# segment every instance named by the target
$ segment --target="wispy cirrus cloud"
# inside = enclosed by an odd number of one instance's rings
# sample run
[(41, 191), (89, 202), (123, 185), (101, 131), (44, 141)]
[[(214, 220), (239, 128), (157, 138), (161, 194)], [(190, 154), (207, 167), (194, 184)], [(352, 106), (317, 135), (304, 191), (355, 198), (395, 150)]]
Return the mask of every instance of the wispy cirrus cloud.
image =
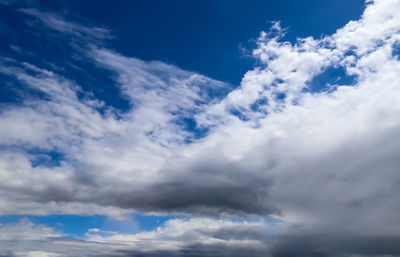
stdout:
[(86, 37), (90, 41), (97, 39), (104, 39), (111, 38), (111, 34), (109, 30), (105, 28), (101, 27), (82, 25), (76, 22), (69, 20), (67, 20), (63, 17), (57, 14), (49, 12), (43, 12), (33, 8), (22, 8), (18, 10), (25, 14), (38, 20), (45, 26), (53, 30), (63, 33), (68, 34), (72, 36), (77, 37), (81, 40)]

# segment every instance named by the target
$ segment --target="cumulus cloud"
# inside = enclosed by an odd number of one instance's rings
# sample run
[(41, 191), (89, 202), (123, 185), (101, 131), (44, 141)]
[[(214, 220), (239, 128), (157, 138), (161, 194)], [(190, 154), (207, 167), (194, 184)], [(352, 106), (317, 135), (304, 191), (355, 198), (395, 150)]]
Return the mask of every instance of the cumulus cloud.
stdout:
[[(113, 73), (115, 85), (130, 105), (129, 111), (121, 112), (110, 106), (105, 107), (103, 102), (87, 93), (74, 81), (53, 71), (11, 58), (2, 58), (0, 72), (43, 96), (27, 97), (21, 104), (11, 104), (0, 109), (0, 194), (0, 213), (5, 214), (19, 213), (36, 214), (60, 213), (121, 215), (133, 211), (160, 213), (183, 213), (216, 217), (224, 214), (257, 215), (266, 217), (279, 216), (284, 222), (274, 239), (254, 231), (251, 224), (242, 225), (251, 232), (226, 233), (228, 240), (219, 225), (236, 231), (235, 222), (208, 220), (174, 221), (158, 231), (134, 235), (104, 235), (91, 231), (87, 238), (104, 243), (121, 243), (140, 248), (155, 237), (160, 243), (160, 249), (153, 248), (155, 256), (179, 251), (182, 256), (218, 255), (227, 249), (245, 249), (264, 256), (398, 256), (400, 206), (398, 202), (400, 126), (400, 63), (395, 51), (400, 41), (400, 0), (376, 0), (367, 2), (363, 16), (357, 21), (352, 21), (332, 35), (318, 39), (310, 38), (299, 39), (295, 44), (282, 41), (283, 31), (277, 22), (269, 32), (261, 32), (254, 55), (262, 64), (245, 74), (238, 88), (158, 61), (148, 62), (124, 56), (103, 46), (86, 45), (77, 49), (90, 62)], [(333, 68), (345, 71), (339, 76), (354, 76), (351, 84), (327, 83), (321, 86), (330, 90), (310, 91), (311, 83), (316, 76)], [(98, 30), (49, 16), (41, 21), (50, 29), (63, 33), (77, 31), (95, 37), (88, 32)], [(190, 242), (172, 236), (178, 228), (187, 226), (194, 230), (178, 234), (188, 236)], [(38, 17), (38, 11), (24, 10), (24, 13)], [(129, 248), (118, 253), (128, 255), (134, 251)], [(142, 249), (134, 253), (140, 256)]]

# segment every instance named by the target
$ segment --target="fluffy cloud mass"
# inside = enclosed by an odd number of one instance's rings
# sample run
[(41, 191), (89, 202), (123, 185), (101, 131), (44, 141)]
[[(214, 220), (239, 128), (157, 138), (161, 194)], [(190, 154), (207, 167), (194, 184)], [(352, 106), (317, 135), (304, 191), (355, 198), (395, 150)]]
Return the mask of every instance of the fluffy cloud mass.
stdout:
[[(359, 20), (350, 22), (334, 34), (317, 39), (311, 38), (298, 39), (295, 44), (283, 41), (284, 31), (276, 22), (268, 32), (262, 32), (252, 54), (261, 64), (244, 75), (241, 84), (237, 87), (158, 61), (144, 61), (117, 53), (101, 42), (112, 35), (105, 28), (84, 26), (56, 15), (31, 9), (19, 10), (27, 20), (36, 19), (34, 25), (53, 37), (56, 32), (61, 43), (67, 34), (73, 34), (75, 39), (66, 46), (75, 52), (69, 64), (82, 72), (75, 64), (85, 62), (109, 74), (121, 100), (126, 102), (126, 108), (117, 108), (67, 76), (65, 72), (51, 65), (40, 66), (14, 58), (1, 57), (0, 72), (25, 91), (19, 103), (0, 106), (0, 214), (103, 214), (118, 217), (131, 212), (187, 214), (194, 218), (173, 220), (155, 231), (132, 235), (113, 234), (95, 229), (87, 233), (87, 241), (71, 241), (47, 227), (36, 227), (28, 222), (10, 227), (0, 226), (1, 251), (7, 256), (83, 256), (70, 249), (77, 247), (89, 256), (101, 256), (93, 248), (107, 255), (170, 256), (400, 256), (400, 204), (398, 200), (400, 176), (400, 61), (397, 53), (400, 46), (400, 0), (376, 0), (367, 2), (365, 12)], [(282, 222), (274, 226), (263, 221), (249, 222), (220, 219), (225, 215), (238, 215), (242, 217), (279, 217)], [(13, 237), (18, 231), (25, 236), (20, 238), (24, 243), (17, 246)], [(31, 240), (34, 229), (40, 235)], [(324, 74), (334, 78), (325, 81)]]

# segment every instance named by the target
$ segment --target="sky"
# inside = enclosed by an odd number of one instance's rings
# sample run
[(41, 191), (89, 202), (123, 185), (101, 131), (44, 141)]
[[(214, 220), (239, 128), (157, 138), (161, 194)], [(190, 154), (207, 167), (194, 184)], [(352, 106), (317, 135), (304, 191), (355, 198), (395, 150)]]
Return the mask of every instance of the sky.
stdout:
[(332, 1), (305, 0), (227, 1), (74, 1), (0, 0), (0, 201), (0, 257), (173, 256), (353, 257), (383, 257), (400, 256), (400, 205), (398, 200), (400, 173), (400, 0)]

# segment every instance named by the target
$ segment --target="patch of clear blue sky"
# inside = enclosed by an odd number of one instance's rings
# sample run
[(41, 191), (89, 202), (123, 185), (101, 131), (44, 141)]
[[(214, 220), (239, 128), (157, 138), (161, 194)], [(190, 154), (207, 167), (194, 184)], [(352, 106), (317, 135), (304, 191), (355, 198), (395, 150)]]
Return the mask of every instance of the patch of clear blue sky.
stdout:
[(27, 219), (36, 224), (44, 224), (54, 228), (68, 235), (67, 237), (83, 239), (88, 230), (92, 228), (97, 228), (106, 231), (116, 231), (127, 234), (153, 230), (160, 226), (164, 225), (166, 221), (176, 218), (181, 218), (184, 216), (172, 215), (166, 215), (160, 216), (150, 215), (146, 215), (138, 213), (133, 213), (135, 214), (127, 215), (125, 219), (115, 219), (100, 215), (89, 216), (69, 215), (52, 215), (44, 216), (22, 215), (6, 215), (0, 216), (0, 223), (4, 224), (11, 223), (17, 223), (25, 219)]
[[(76, 81), (86, 91), (92, 92), (96, 98), (103, 100), (106, 104), (122, 110), (129, 109), (129, 104), (121, 95), (113, 80), (113, 74), (81, 59), (73, 57), (67, 43), (71, 38), (45, 34), (39, 29), (28, 26), (22, 14), (17, 12), (17, 8), (38, 8), (45, 11), (66, 14), (70, 19), (103, 25), (111, 30), (115, 38), (106, 42), (107, 46), (124, 55), (147, 60), (160, 60), (177, 66), (183, 69), (198, 72), (215, 79), (238, 85), (245, 72), (254, 67), (254, 60), (243, 55), (242, 48), (251, 50), (261, 30), (268, 30), (271, 21), (281, 21), (282, 26), (289, 28), (284, 39), (293, 42), (299, 37), (313, 36), (317, 38), (323, 35), (333, 33), (349, 21), (358, 19), (364, 8), (364, 0), (301, 0), (249, 0), (245, 1), (233, 0), (212, 0), (190, 1), (185, 0), (111, 1), (85, 0), (87, 1), (61, 1), (19, 2), (15, 7), (0, 6), (0, 55), (31, 63), (41, 67), (51, 67), (64, 76)], [(82, 237), (87, 230), (94, 227), (128, 233), (154, 229), (175, 216), (154, 216), (134, 214), (124, 221), (118, 221), (102, 216), (55, 215), (47, 216), (16, 215), (0, 216), (0, 223), (16, 222), (22, 218), (27, 218), (35, 223), (53, 226), (74, 237)], [(11, 103), (18, 104), (22, 95), (28, 94), (33, 97), (44, 97), (39, 94), (33, 94), (30, 90), (9, 77), (0, 75), (0, 107)], [(321, 90), (321, 84), (335, 82), (340, 77), (344, 79), (343, 84), (350, 83), (352, 78), (346, 78), (342, 70), (328, 69), (311, 82), (316, 91)], [(50, 153), (50, 162), (57, 162), (63, 157)], [(188, 129), (194, 129), (195, 125), (192, 120), (185, 120)], [(400, 52), (396, 48), (395, 55)], [(34, 165), (41, 164), (35, 161)]]
[(394, 45), (392, 54), (399, 59), (400, 59), (400, 43), (398, 43)]
[(309, 85), (305, 91), (315, 93), (328, 92), (333, 91), (339, 86), (351, 86), (355, 84), (357, 76), (355, 75), (348, 75), (346, 72), (344, 67), (340, 66), (334, 67), (335, 66), (330, 66), (322, 70), (318, 75), (314, 76), (312, 80), (308, 82)]

